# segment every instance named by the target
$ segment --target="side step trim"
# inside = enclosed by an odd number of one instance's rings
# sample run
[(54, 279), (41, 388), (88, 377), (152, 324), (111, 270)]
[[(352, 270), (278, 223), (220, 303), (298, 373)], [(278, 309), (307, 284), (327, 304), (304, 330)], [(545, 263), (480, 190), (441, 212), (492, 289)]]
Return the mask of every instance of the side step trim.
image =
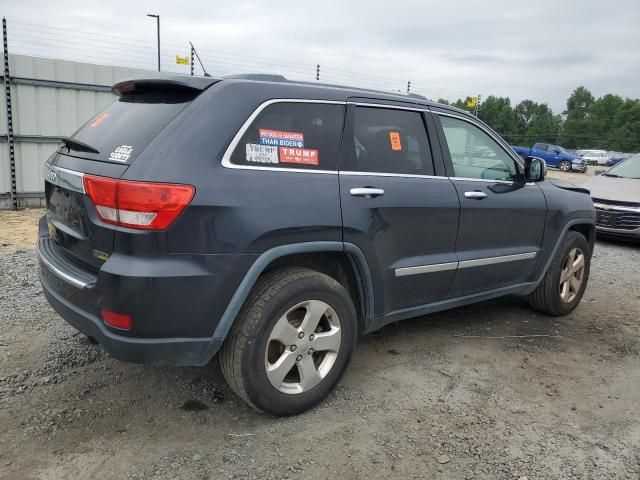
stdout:
[(397, 268), (394, 271), (396, 277), (446, 271), (466, 268), (470, 268), (510, 262), (531, 259), (537, 257), (537, 252), (527, 252), (525, 253), (499, 256), (453, 262)]
[(408, 267), (396, 268), (395, 271), (395, 276), (398, 277), (420, 274), (429, 273), (441, 272), (443, 271), (454, 270), (458, 268), (458, 262), (449, 262), (445, 263), (426, 265)]

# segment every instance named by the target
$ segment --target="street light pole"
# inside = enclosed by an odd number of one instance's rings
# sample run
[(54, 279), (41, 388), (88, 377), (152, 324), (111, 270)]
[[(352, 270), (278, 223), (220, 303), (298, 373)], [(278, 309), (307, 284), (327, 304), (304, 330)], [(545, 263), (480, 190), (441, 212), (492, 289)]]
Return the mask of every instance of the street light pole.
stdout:
[(162, 71), (161, 70), (160, 55), (160, 15), (152, 14), (147, 14), (148, 17), (156, 18), (157, 24), (157, 58), (158, 72)]

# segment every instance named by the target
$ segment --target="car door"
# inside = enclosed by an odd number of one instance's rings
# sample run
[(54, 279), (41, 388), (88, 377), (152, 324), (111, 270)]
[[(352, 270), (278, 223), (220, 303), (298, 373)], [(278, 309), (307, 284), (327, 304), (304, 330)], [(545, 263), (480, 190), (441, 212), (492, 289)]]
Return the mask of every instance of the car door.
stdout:
[(547, 208), (543, 193), (536, 184), (526, 184), (522, 178), (523, 169), (516, 156), (511, 154), (507, 144), (502, 141), (487, 128), (470, 117), (440, 111), (436, 116), (444, 154), (446, 167), (456, 189), (461, 205), (460, 219), (455, 251), (459, 260), (458, 270), (448, 296), (452, 298), (504, 288), (531, 281), (543, 236)]
[(555, 154), (551, 150), (552, 146), (547, 144), (541, 143), (537, 143), (532, 147), (531, 155), (543, 159), (548, 166), (556, 167), (558, 162), (555, 158)]
[[(378, 317), (392, 313), (401, 314), (414, 307), (437, 301), (445, 297), (454, 278), (457, 262), (454, 250), (458, 225), (459, 201), (454, 185), (444, 174), (444, 168), (439, 150), (432, 152), (430, 139), (438, 135), (427, 111), (388, 105), (359, 104), (349, 106), (339, 169), (344, 241), (355, 245), (364, 253), (372, 275), (375, 301), (375, 312)], [(425, 121), (431, 126), (428, 133)]]
[(549, 144), (546, 154), (546, 157), (543, 157), (548, 166), (553, 166), (551, 167), (559, 168), (560, 162), (568, 159), (562, 154), (562, 150), (558, 146)]

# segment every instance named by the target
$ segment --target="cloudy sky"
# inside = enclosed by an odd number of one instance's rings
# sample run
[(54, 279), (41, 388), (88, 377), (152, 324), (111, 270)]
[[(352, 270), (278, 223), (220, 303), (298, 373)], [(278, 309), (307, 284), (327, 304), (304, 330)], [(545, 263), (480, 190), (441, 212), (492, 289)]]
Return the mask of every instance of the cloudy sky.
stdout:
[(194, 41), (205, 65), (213, 76), (245, 72), (278, 72), (292, 78), (315, 79), (315, 64), (321, 64), (321, 81), (403, 91), (411, 79), (412, 91), (429, 97), (453, 99), (475, 94), (508, 96), (515, 102), (528, 98), (547, 103), (558, 113), (564, 109), (567, 95), (580, 83), (599, 96), (609, 92), (640, 99), (640, 0), (540, 0), (428, 1), (324, 0), (316, 2), (235, 0), (231, 2), (205, 0), (136, 2), (119, 0), (92, 2), (85, 0), (4, 0), (2, 11), (9, 23), (11, 52), (150, 68), (155, 68), (155, 20), (146, 17), (147, 12), (161, 14), (162, 68), (188, 73), (188, 67), (175, 65), (175, 54), (189, 55), (188, 41)]

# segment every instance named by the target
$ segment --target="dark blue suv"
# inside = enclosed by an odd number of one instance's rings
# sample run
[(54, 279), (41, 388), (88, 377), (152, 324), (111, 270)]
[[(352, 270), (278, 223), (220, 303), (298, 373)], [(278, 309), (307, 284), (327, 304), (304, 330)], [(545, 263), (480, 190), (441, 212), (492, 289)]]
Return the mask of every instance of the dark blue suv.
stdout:
[(538, 158), (520, 158), (494, 131), (463, 111), (410, 96), (260, 77), (225, 79), (166, 77), (119, 82), (113, 89), (120, 99), (90, 120), (49, 159), (45, 167), (47, 212), (40, 224), (38, 248), (41, 281), (48, 301), (67, 321), (120, 360), (181, 365), (206, 365), (218, 351), (224, 375), (235, 392), (257, 409), (279, 415), (295, 414), (316, 405), (335, 385), (348, 365), (358, 334), (374, 331), (389, 323), (508, 294), (526, 295), (535, 309), (554, 315), (566, 314), (577, 306), (586, 287), (594, 241), (594, 208), (587, 190), (545, 179), (545, 163)]

